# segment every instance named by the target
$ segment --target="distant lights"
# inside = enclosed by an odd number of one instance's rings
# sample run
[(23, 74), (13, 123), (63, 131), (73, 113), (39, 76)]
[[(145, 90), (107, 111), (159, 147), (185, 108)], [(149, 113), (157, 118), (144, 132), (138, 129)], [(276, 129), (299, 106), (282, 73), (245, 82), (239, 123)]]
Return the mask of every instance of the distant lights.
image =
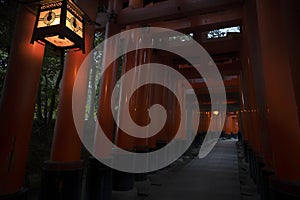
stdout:
[(244, 109), (239, 112), (244, 113), (258, 113), (258, 110), (256, 109), (250, 109), (248, 110)]
[(215, 110), (214, 109), (213, 114), (217, 116), (218, 114), (219, 116), (219, 111), (217, 110)]

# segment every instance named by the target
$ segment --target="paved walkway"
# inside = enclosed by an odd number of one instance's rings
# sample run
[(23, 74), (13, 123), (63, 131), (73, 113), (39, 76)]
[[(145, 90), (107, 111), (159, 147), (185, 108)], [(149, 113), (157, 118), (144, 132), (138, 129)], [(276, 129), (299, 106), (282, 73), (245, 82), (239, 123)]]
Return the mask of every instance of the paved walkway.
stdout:
[(167, 180), (164, 181), (163, 185), (159, 186), (154, 192), (152, 191), (146, 200), (241, 200), (238, 167), (238, 162), (236, 148), (236, 141), (228, 140), (219, 141), (211, 153), (206, 158), (202, 159), (197, 158), (193, 160), (185, 166), (175, 173), (172, 173), (172, 176), (168, 176)]

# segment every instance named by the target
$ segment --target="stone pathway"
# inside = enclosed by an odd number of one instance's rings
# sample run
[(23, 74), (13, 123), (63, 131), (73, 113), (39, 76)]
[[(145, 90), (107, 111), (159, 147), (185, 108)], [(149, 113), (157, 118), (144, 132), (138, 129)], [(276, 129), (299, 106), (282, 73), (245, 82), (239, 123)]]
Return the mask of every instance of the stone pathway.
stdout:
[(236, 144), (237, 140), (223, 140), (218, 142), (213, 150), (206, 158), (202, 159), (195, 158), (180, 169), (171, 171), (165, 170), (156, 174), (154, 178), (150, 176), (150, 180), (157, 179), (153, 182), (161, 182), (161, 184), (155, 184), (151, 186), (150, 194), (145, 200), (199, 200), (203, 199), (206, 200), (241, 200), (240, 190), (239, 171)]

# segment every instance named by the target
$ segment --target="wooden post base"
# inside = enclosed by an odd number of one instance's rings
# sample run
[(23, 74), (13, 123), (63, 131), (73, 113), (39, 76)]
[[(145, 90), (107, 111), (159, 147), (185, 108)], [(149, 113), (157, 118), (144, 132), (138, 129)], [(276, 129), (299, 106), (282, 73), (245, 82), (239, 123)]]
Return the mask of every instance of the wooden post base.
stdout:
[(113, 170), (113, 190), (116, 191), (129, 191), (133, 189), (134, 187), (134, 174), (130, 173), (123, 172), (115, 170)]
[(0, 196), (0, 200), (28, 200), (28, 195), (27, 197), (28, 190), (26, 188), (22, 188), (21, 190), (13, 194), (6, 195), (4, 196)]
[(300, 184), (298, 184), (282, 180), (275, 176), (271, 176), (269, 180), (270, 182), (270, 190), (271, 200), (299, 200), (300, 198)]
[(41, 191), (40, 196), (40, 200), (67, 200), (65, 199), (72, 200), (81, 200), (82, 185), (83, 163), (82, 161), (72, 162), (57, 162), (47, 161), (44, 165), (42, 179)]
[(89, 161), (89, 166), (88, 166), (86, 182), (85, 200), (96, 200), (94, 199), (101, 200), (111, 200), (112, 196), (112, 169), (98, 161), (98, 160), (90, 156)]

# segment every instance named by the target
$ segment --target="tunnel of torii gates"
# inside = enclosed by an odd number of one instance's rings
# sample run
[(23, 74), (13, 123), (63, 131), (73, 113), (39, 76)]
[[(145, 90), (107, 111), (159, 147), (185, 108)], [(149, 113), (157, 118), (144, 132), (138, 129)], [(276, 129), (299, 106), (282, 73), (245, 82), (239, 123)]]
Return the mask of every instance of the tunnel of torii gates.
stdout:
[[(81, 175), (83, 170), (83, 164), (81, 155), (82, 145), (75, 128), (72, 113), (72, 92), (76, 74), (82, 62), (93, 46), (94, 31), (105, 31), (106, 38), (125, 30), (144, 26), (163, 27), (179, 31), (188, 34), (193, 33), (193, 38), (206, 49), (214, 60), (223, 77), (227, 96), (228, 111), (225, 122), (224, 132), (228, 134), (240, 132), (253, 179), (262, 186), (262, 190), (270, 193), (272, 199), (299, 199), (300, 187), (300, 144), (299, 111), (300, 97), (299, 90), (300, 58), (299, 39), (300, 31), (299, 18), (300, 8), (298, 0), (182, 0), (147, 1), (139, 0), (99, 0), (77, 0), (76, 2), (92, 20), (102, 23), (102, 27), (91, 24), (87, 25), (85, 33), (85, 52), (68, 50), (66, 55), (53, 141), (49, 161), (45, 162), (41, 191), (42, 199), (79, 199), (82, 185)], [(26, 190), (24, 184), (27, 156), (32, 127), (35, 106), (45, 46), (36, 42), (32, 45), (30, 42), (35, 21), (36, 4), (19, 4), (16, 25), (0, 107), (0, 199), (26, 199)], [(100, 89), (99, 108), (101, 112), (97, 118), (112, 139), (114, 131), (118, 133), (116, 137), (117, 144), (124, 149), (137, 150), (153, 149), (169, 141), (178, 121), (177, 102), (169, 91), (158, 85), (145, 86), (144, 91), (138, 90), (130, 106), (132, 118), (141, 124), (146, 124), (149, 119), (144, 113), (150, 104), (159, 103), (166, 107), (169, 116), (163, 129), (154, 137), (145, 140), (129, 137), (116, 128), (110, 108), (110, 97), (116, 81), (117, 64), (113, 63), (104, 75)], [(155, 61), (172, 67), (183, 74), (190, 82), (196, 92), (201, 110), (200, 124), (198, 134), (204, 134), (214, 113), (210, 112), (210, 101), (208, 91), (200, 75), (183, 60), (167, 52), (143, 49), (126, 54), (124, 59), (122, 73), (126, 72), (135, 65)], [(205, 37), (207, 31), (240, 25), (241, 33), (227, 34), (227, 37), (210, 40)], [(91, 158), (91, 168), (102, 168), (96, 172), (106, 174), (101, 177), (109, 183), (111, 171)], [(97, 11), (98, 6), (108, 6), (108, 13), (116, 13), (103, 25), (102, 14)], [(99, 190), (87, 190), (91, 195)], [(112, 186), (105, 184), (106, 190), (110, 190)], [(177, 139), (186, 140), (183, 135)], [(130, 188), (129, 182), (126, 187)]]

